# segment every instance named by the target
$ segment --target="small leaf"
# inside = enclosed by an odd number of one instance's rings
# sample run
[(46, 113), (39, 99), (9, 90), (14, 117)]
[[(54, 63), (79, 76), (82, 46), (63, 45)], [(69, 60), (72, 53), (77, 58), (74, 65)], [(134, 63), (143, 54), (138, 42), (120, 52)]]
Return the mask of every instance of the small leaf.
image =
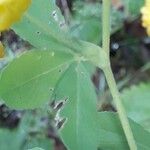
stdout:
[[(60, 119), (65, 118), (66, 120), (64, 124), (60, 130), (60, 134), (62, 139), (66, 145), (70, 150), (97, 150), (98, 147), (105, 150), (107, 149), (116, 150), (127, 150), (129, 149), (127, 141), (122, 128), (118, 117), (115, 113), (111, 113), (103, 112), (100, 113), (96, 111), (96, 95), (92, 84), (89, 76), (85, 68), (82, 63), (74, 63), (69, 67), (60, 80), (56, 87), (54, 94), (56, 96), (56, 100), (62, 99), (67, 97), (68, 99), (65, 104), (61, 111), (57, 114), (57, 118)], [(149, 137), (150, 139), (150, 134), (144, 130), (138, 125), (132, 121), (130, 121), (131, 126), (138, 146), (138, 149), (143, 150), (147, 150), (150, 148)], [(69, 82), (69, 86), (63, 86), (68, 84)]]
[(144, 84), (144, 83), (139, 85), (130, 87), (129, 89), (125, 89), (122, 93), (122, 97), (124, 104), (125, 107), (129, 117), (140, 124), (145, 128), (150, 130), (149, 125), (150, 127), (150, 105), (147, 104), (149, 104), (150, 96), (150, 83)]
[(36, 148), (28, 149), (29, 150), (45, 150), (43, 149), (38, 147), (34, 147)]
[(10, 150), (10, 148), (13, 150), (20, 150), (21, 144), (23, 142), (24, 136), (20, 134), (19, 133), (18, 135), (16, 130), (12, 131), (11, 131), (7, 129), (0, 129), (0, 149), (3, 150)]
[(35, 147), (44, 148), (42, 149), (49, 150), (53, 150), (53, 140), (50, 139), (47, 135), (48, 130), (47, 127), (47, 122), (43, 121), (43, 119), (41, 118), (48, 117), (42, 112), (46, 110), (39, 111), (39, 109), (37, 109), (33, 111), (26, 111), (22, 117), (22, 118), (19, 125), (18, 130), (18, 134), (24, 134), (25, 137), (23, 142), (22, 149), (20, 150), (25, 150), (34, 148)]
[[(99, 45), (101, 43), (102, 39), (102, 4), (98, 2), (90, 3), (88, 3), (84, 1), (76, 1), (74, 4), (76, 9), (75, 9), (73, 14), (73, 18), (71, 21), (70, 29), (71, 35), (79, 39), (97, 44)], [(117, 30), (123, 26), (123, 12), (116, 9), (117, 8), (112, 7), (111, 14), (111, 34), (113, 34)]]
[[(43, 125), (40, 124), (41, 120), (40, 116), (35, 115), (35, 113), (29, 111), (26, 113), (25, 111), (24, 115), (23, 115), (19, 125), (16, 129), (11, 130), (7, 129), (0, 129), (0, 150), (25, 150), (30, 149), (36, 147), (42, 148), (46, 150), (51, 150), (53, 149), (53, 145), (51, 139), (49, 139), (46, 135), (45, 130), (43, 126), (45, 125), (41, 124)], [(39, 121), (40, 119), (40, 123)]]
[(130, 15), (130, 17), (134, 17), (132, 18), (139, 16), (141, 7), (144, 5), (144, 0), (138, 0), (138, 2), (135, 0), (126, 0), (128, 1), (123, 1), (123, 4), (124, 2), (126, 9), (127, 7), (128, 12)]
[(72, 60), (72, 57), (66, 53), (49, 51), (35, 50), (33, 50), (26, 53), (15, 59), (1, 72), (0, 81), (0, 97), (4, 100), (7, 105), (13, 108), (24, 109), (34, 108), (39, 107), (44, 103), (49, 100), (50, 97), (57, 81), (61, 75), (68, 66)]
[[(61, 37), (64, 35), (60, 28), (59, 24), (64, 21), (63, 17), (61, 16), (58, 8), (56, 7), (55, 2), (54, 0), (33, 0), (31, 5), (27, 12), (24, 15), (21, 20), (12, 27), (15, 31), (18, 34), (24, 39), (28, 41), (34, 46), (37, 48), (43, 49), (43, 48), (47, 49), (47, 48), (51, 47), (52, 50), (57, 50), (55, 49), (60, 48), (60, 46), (57, 47), (56, 43), (63, 41), (66, 38)], [(44, 8), (42, 9), (41, 10), (41, 5)], [(57, 17), (57, 21), (56, 19)]]
[[(105, 54), (101, 49), (99, 46), (86, 42), (81, 41), (71, 37), (70, 36), (67, 32), (61, 30), (58, 24), (53, 17), (52, 18), (53, 13), (59, 16), (60, 16), (56, 7), (53, 1), (45, 0), (43, 3), (43, 0), (35, 0), (37, 1), (32, 1), (31, 7), (29, 9), (25, 14), (21, 21), (17, 23), (13, 27), (14, 31), (18, 34), (23, 38), (28, 41), (35, 47), (39, 49), (50, 49), (54, 51), (62, 51), (76, 55), (82, 57), (87, 60), (92, 62), (95, 65), (100, 67), (101, 66), (105, 66), (106, 58), (105, 59)], [(44, 9), (41, 9), (41, 5), (42, 5)], [(57, 18), (61, 18), (61, 20), (63, 20), (61, 16)], [(50, 24), (47, 22), (51, 22)]]

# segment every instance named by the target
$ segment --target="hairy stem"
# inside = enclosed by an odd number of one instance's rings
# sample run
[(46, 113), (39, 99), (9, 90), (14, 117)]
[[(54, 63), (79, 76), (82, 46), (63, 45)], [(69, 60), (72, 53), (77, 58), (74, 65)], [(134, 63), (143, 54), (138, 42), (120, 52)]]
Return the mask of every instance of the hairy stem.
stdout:
[[(121, 122), (122, 126), (123, 129), (130, 148), (130, 150), (137, 150), (136, 142), (135, 141), (131, 128), (122, 103), (120, 97), (119, 91), (118, 91), (116, 83), (111, 69), (110, 65), (104, 68), (103, 69), (109, 87), (115, 104), (118, 112), (119, 118)], [(110, 43), (110, 12), (111, 0), (103, 0), (103, 41), (102, 46), (104, 51), (106, 52), (107, 56), (109, 58), (109, 54), (110, 48), (109, 49)], [(110, 64), (110, 60), (111, 59), (106, 59), (109, 60), (109, 62), (108, 64)]]

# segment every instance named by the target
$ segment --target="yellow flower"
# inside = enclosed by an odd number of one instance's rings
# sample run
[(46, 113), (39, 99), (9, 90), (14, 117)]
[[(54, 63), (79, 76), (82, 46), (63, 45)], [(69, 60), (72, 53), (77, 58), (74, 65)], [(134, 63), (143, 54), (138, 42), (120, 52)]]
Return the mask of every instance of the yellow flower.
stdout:
[(145, 2), (145, 6), (141, 9), (142, 17), (142, 23), (143, 27), (145, 27), (147, 31), (147, 33), (150, 37), (150, 0), (146, 0)]
[(28, 7), (31, 2), (31, 0), (0, 0), (0, 31), (2, 31), (8, 29), (12, 24), (13, 23), (20, 19), (21, 16)]
[(0, 43), (0, 58), (3, 58), (4, 56), (4, 48), (1, 42)]

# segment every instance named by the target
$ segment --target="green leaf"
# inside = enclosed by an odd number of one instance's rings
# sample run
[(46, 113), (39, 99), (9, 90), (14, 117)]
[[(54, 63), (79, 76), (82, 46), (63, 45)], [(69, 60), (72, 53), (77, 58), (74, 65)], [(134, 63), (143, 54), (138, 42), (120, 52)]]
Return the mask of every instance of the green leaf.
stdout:
[(73, 36), (78, 38), (82, 40), (88, 41), (93, 43), (98, 44), (100, 43), (102, 33), (101, 28), (101, 18), (99, 17), (101, 13), (101, 7), (100, 3), (86, 3), (82, 1), (78, 2), (75, 2), (74, 7), (76, 8), (73, 14), (73, 19), (71, 20), (70, 31)]
[[(52, 90), (50, 90), (54, 88), (57, 81), (61, 75), (64, 69), (65, 71), (66, 67), (68, 67), (70, 63), (73, 59), (71, 55), (63, 52), (51, 51), (47, 50), (43, 51), (38, 50), (34, 50), (24, 54), (20, 57), (15, 59), (2, 71), (0, 81), (0, 95), (1, 99), (3, 99), (7, 105), (13, 108), (24, 109), (31, 109), (39, 107), (45, 102), (48, 101), (50, 96), (51, 96)], [(106, 60), (107, 60), (105, 53), (101, 48), (93, 44), (86, 42), (84, 42), (80, 41), (79, 48), (79, 54), (74, 56), (77, 62), (90, 60), (95, 65), (103, 67), (107, 64)], [(80, 53), (80, 50), (81, 47), (85, 49), (81, 51)]]
[(127, 0), (122, 2), (126, 5), (124, 6), (127, 7), (127, 8), (129, 12), (128, 12), (130, 16), (131, 17), (135, 17), (139, 16), (141, 7), (144, 5), (144, 0), (138, 0), (138, 3), (137, 0)]
[(149, 103), (150, 97), (150, 83), (146, 84), (145, 85), (144, 83), (139, 85), (130, 87), (129, 89), (125, 89), (122, 93), (122, 97), (124, 104), (125, 107), (129, 117), (133, 119), (135, 121), (139, 123), (145, 128), (150, 130), (149, 125), (150, 127), (150, 107)]
[[(73, 13), (73, 19), (71, 20), (70, 31), (73, 36), (78, 38), (79, 39), (94, 43), (99, 45), (101, 43), (102, 37), (102, 6), (101, 4), (96, 2), (94, 3), (90, 3), (82, 1), (79, 1), (75, 2), (75, 8), (76, 8)], [(111, 14), (111, 34), (113, 34), (117, 30), (123, 26), (123, 12), (119, 11), (112, 7)]]
[(46, 131), (47, 127), (43, 122), (41, 119), (41, 114), (30, 111), (26, 112), (25, 112), (21, 119), (19, 126), (14, 130), (2, 129), (0, 129), (0, 149), (3, 150), (10, 150), (11, 147), (11, 150), (25, 150), (30, 149), (36, 147), (40, 147), (46, 150), (51, 150), (53, 149), (53, 145), (51, 139), (48, 138), (47, 135)]
[[(31, 137), (29, 141), (26, 140), (28, 136), (22, 131), (24, 130), (20, 130), (18, 129), (13, 131), (6, 129), (0, 129), (0, 147), (1, 145), (0, 149), (3, 150), (10, 150), (11, 147), (11, 150), (26, 150), (30, 148), (28, 147), (42, 146), (48, 149), (45, 150), (52, 150), (52, 145), (50, 141), (50, 139), (41, 137), (42, 138), (35, 138), (37, 137), (32, 138)], [(44, 150), (42, 149), (36, 149), (39, 150)], [(33, 149), (35, 150), (35, 148)]]
[(42, 118), (47, 118), (47, 114), (43, 114), (43, 111), (45, 110), (37, 109), (33, 111), (32, 110), (28, 111), (26, 111), (22, 117), (19, 127), (19, 133), (23, 133), (25, 136), (23, 143), (22, 149), (25, 150), (30, 149), (35, 147), (39, 147), (44, 149), (47, 150), (52, 150), (53, 148), (53, 143), (52, 139), (51, 139), (47, 136), (48, 130), (47, 122), (42, 120)]
[(0, 97), (4, 100), (7, 105), (13, 108), (24, 109), (32, 109), (40, 106), (47, 101), (48, 101), (52, 93), (53, 88), (54, 88), (57, 81), (63, 72), (69, 65), (73, 58), (69, 55), (65, 53), (59, 52), (37, 50), (33, 50), (28, 52), (15, 59), (1, 72), (0, 81)]
[[(24, 15), (20, 22), (16, 23), (13, 27), (13, 28), (17, 34), (18, 34), (23, 38), (30, 42), (33, 46), (39, 49), (50, 49), (54, 51), (64, 51), (73, 55), (77, 55), (79, 57), (83, 57), (87, 60), (92, 62), (95, 65), (100, 67), (101, 66), (106, 62), (105, 53), (103, 52), (102, 51), (100, 47), (90, 43), (81, 41), (74, 38), (70, 37), (69, 33), (61, 30), (58, 24), (59, 21), (56, 22), (54, 18), (57, 16), (58, 11), (53, 1), (45, 0), (43, 3), (43, 0), (35, 0), (37, 1), (32, 1), (32, 3), (29, 9)], [(52, 15), (56, 11), (56, 15), (53, 19)], [(41, 9), (41, 5), (42, 5), (44, 9)], [(61, 18), (62, 21), (62, 17), (57, 17)], [(50, 24), (47, 22), (51, 22)], [(98, 53), (103, 53), (101, 54)], [(101, 65), (98, 64), (103, 64)]]
[(45, 150), (43, 149), (38, 147), (34, 147), (36, 148), (28, 149), (29, 150)]
[[(25, 145), (23, 150), (28, 150), (26, 149), (35, 150), (43, 150), (45, 149), (41, 149), (44, 148), (46, 149), (44, 150), (53, 150), (53, 147), (51, 141), (49, 140), (52, 140), (45, 137), (41, 136), (42, 137), (38, 137), (34, 138), (36, 137), (32, 138), (28, 138), (27, 140), (29, 140), (25, 142), (27, 142), (26, 145)], [(34, 146), (38, 146), (40, 146), (38, 147), (37, 147)], [(39, 148), (40, 147), (42, 147), (43, 148)], [(32, 148), (34, 147), (35, 147), (36, 148)]]
[[(60, 120), (64, 118), (66, 119), (64, 124), (60, 130), (60, 134), (63, 141), (70, 150), (97, 150), (98, 146), (100, 149), (123, 150), (128, 150), (129, 148), (120, 123), (118, 116), (113, 113), (109, 113), (105, 112), (99, 113), (96, 110), (96, 95), (92, 84), (89, 76), (84, 66), (80, 63), (76, 64), (74, 62), (70, 67), (64, 74), (56, 88), (54, 94), (58, 103), (60, 99), (64, 99), (68, 96), (68, 100), (65, 103), (64, 107), (57, 115), (56, 119)], [(135, 137), (139, 150), (149, 150), (150, 146), (149, 142), (150, 134), (142, 129), (139, 125), (131, 121), (130, 121)], [(69, 86), (63, 86), (68, 84), (69, 82)]]
[[(31, 5), (20, 21), (13, 26), (12, 29), (22, 38), (27, 41), (35, 47), (39, 49), (50, 49), (54, 51), (64, 51), (70, 53), (72, 53), (72, 51), (79, 51), (79, 46), (80, 47), (77, 41), (69, 37), (69, 35), (65, 31), (60, 28), (60, 23), (64, 23), (64, 20), (60, 14), (55, 4), (55, 0), (44, 0), (44, 3), (43, 0), (33, 0)], [(41, 5), (43, 8), (45, 9), (41, 9)], [(83, 49), (83, 47), (80, 48), (81, 49)]]
[[(55, 94), (53, 95), (56, 95), (56, 99), (62, 99), (68, 97), (69, 99), (66, 103), (66, 105), (61, 112), (61, 117), (66, 117), (67, 119), (67, 123), (65, 124), (63, 129), (61, 129), (61, 135), (62, 139), (68, 147), (69, 149), (74, 150), (89, 150), (87, 149), (94, 150), (98, 145), (97, 140), (94, 138), (95, 134), (94, 130), (95, 122), (91, 122), (92, 126), (88, 124), (88, 120), (94, 117), (96, 112), (96, 101), (95, 102), (96, 97), (95, 93), (93, 91), (92, 86), (90, 82), (86, 82), (88, 77), (84, 70), (83, 71), (83, 67), (81, 64), (77, 65), (73, 63), (61, 79), (60, 82), (56, 88)], [(93, 142), (90, 142), (91, 138), (93, 139)], [(65, 86), (63, 85), (68, 85), (66, 84), (69, 83), (69, 86)], [(88, 98), (86, 95), (87, 91), (88, 93)], [(87, 89), (90, 87), (91, 91)], [(89, 102), (89, 97), (90, 99), (92, 96), (92, 98)], [(94, 105), (95, 107), (90, 107)], [(87, 87), (86, 89), (84, 88)]]
[(20, 134), (19, 133), (18, 135), (16, 130), (12, 131), (11, 131), (7, 129), (0, 129), (0, 149), (3, 150), (10, 150), (10, 148), (13, 150), (20, 150), (21, 146), (21, 144), (23, 140), (24, 137)]
[[(38, 48), (46, 49), (50, 47), (51, 47), (52, 50), (57, 50), (61, 47), (58, 45), (57, 47), (56, 43), (62, 43), (64, 40), (63, 35), (64, 37), (64, 35), (60, 28), (59, 24), (64, 22), (64, 20), (60, 14), (55, 4), (55, 0), (44, 0), (44, 3), (43, 0), (33, 0), (28, 10), (24, 15), (21, 20), (12, 27), (13, 30), (24, 39), (28, 41), (34, 46)], [(41, 9), (41, 5), (42, 7), (44, 9)]]

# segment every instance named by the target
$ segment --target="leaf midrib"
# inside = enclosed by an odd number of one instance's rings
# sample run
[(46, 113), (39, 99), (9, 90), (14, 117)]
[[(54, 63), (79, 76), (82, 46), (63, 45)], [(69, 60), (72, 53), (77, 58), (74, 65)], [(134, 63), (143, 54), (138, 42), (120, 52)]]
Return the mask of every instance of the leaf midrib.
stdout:
[[(79, 118), (80, 114), (79, 109), (80, 105), (79, 107), (80, 96), (79, 92), (80, 94), (79, 90), (80, 86), (79, 85), (79, 74), (78, 70), (76, 70), (77, 72), (77, 82), (76, 86), (77, 90), (76, 97), (77, 97), (76, 100), (77, 98), (76, 103), (76, 135), (77, 149), (78, 147), (78, 143), (79, 145), (78, 140), (79, 138), (80, 140), (79, 135), (79, 129), (78, 131), (79, 127)], [(78, 67), (80, 66), (75, 66)]]
[[(70, 66), (70, 63), (75, 59), (70, 59), (72, 60), (67, 61), (64, 63), (63, 63), (52, 69), (50, 69), (44, 72), (32, 77), (32, 78), (26, 81), (19, 85), (9, 89), (7, 89), (7, 92), (3, 93), (2, 94), (2, 95), (8, 92), (9, 90), (9, 92), (16, 89), (21, 87), (30, 82), (33, 80), (34, 80), (42, 76), (43, 75), (45, 75), (56, 70), (62, 66), (69, 64)], [(69, 67), (69, 66), (68, 65), (68, 67)]]

